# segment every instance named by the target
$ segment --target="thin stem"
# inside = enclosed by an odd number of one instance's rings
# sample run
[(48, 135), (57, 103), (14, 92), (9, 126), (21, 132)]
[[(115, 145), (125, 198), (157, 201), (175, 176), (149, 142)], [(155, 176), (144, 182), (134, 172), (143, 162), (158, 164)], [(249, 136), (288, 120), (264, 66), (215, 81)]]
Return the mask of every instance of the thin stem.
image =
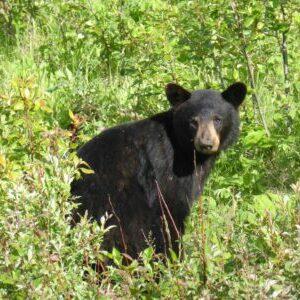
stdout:
[(267, 136), (270, 136), (270, 132), (267, 125), (266, 121), (262, 113), (262, 111), (260, 105), (260, 99), (256, 92), (256, 85), (254, 77), (252, 64), (251, 59), (247, 51), (247, 45), (245, 37), (243, 31), (243, 27), (241, 18), (237, 10), (237, 3), (234, 1), (232, 1), (231, 4), (232, 9), (237, 26), (238, 30), (238, 34), (240, 39), (242, 53), (246, 61), (247, 68), (248, 74), (250, 81), (250, 85), (253, 91), (252, 96), (253, 102), (256, 104), (260, 118), (265, 129)]
[(127, 244), (126, 244), (123, 231), (120, 218), (118, 216), (115, 211), (109, 195), (108, 198), (112, 211), (113, 214), (117, 220), (117, 221), (119, 225), (120, 234), (121, 236), (124, 249), (126, 255), (124, 255), (125, 259), (128, 265), (128, 259), (127, 254), (128, 256), (127, 249)]
[(197, 171), (196, 156), (196, 152), (194, 152), (194, 162), (196, 178), (198, 179), (200, 195), (199, 200), (199, 213), (201, 228), (201, 246), (199, 242), (199, 252), (201, 252), (201, 259), (203, 271), (203, 275), (202, 280), (203, 280), (203, 284), (206, 285), (207, 281), (207, 259), (205, 249), (206, 242), (205, 229), (205, 222), (203, 206), (202, 187), (203, 166), (201, 164), (200, 167), (200, 171), (199, 175)]
[(164, 199), (159, 186), (157, 181), (156, 180), (157, 191), (158, 189), (159, 198), (162, 202), (167, 212), (168, 216), (170, 219), (173, 227), (177, 236), (178, 240), (180, 239), (180, 234), (175, 222), (169, 209)]
[[(287, 32), (286, 30), (282, 32), (281, 49), (282, 58), (283, 68), (284, 77), (285, 89), (285, 94), (288, 95), (290, 91), (289, 84), (289, 76), (288, 59), (287, 40)], [(283, 5), (281, 4), (280, 6), (283, 18), (283, 21), (286, 22), (286, 13)]]
[[(205, 229), (203, 205), (203, 199), (202, 194), (201, 192), (199, 199), (199, 213), (201, 225), (201, 242), (202, 246), (201, 251), (202, 260), (203, 272), (203, 284), (206, 285), (207, 279), (207, 262), (205, 248), (206, 240), (205, 233)], [(199, 181), (201, 182), (202, 165), (200, 171), (200, 176)]]

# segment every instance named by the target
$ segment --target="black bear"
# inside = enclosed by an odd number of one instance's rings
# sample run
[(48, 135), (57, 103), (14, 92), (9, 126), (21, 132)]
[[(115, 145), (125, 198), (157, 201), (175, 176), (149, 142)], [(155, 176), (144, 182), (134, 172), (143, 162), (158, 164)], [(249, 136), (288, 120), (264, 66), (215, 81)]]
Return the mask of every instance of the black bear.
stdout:
[(171, 105), (171, 109), (153, 116), (147, 119), (122, 125), (105, 130), (81, 147), (78, 151), (78, 156), (88, 163), (94, 174), (85, 174), (78, 180), (74, 180), (71, 186), (71, 192), (80, 204), (74, 214), (74, 221), (78, 222), (79, 218), (87, 212), (88, 216), (95, 220), (99, 220), (106, 212), (111, 215), (107, 225), (115, 225), (107, 234), (103, 243), (103, 249), (110, 251), (114, 247), (134, 258), (145, 248), (150, 244), (154, 246), (156, 252), (168, 254), (168, 249), (171, 248), (178, 253), (178, 241), (184, 232), (184, 222), (196, 197), (202, 192), (204, 183), (220, 151), (225, 149), (235, 141), (239, 132), (239, 116), (238, 109), (246, 94), (246, 86), (239, 82), (230, 86), (222, 93), (212, 90), (198, 90), (190, 92), (176, 84), (171, 83), (166, 86), (166, 96)]

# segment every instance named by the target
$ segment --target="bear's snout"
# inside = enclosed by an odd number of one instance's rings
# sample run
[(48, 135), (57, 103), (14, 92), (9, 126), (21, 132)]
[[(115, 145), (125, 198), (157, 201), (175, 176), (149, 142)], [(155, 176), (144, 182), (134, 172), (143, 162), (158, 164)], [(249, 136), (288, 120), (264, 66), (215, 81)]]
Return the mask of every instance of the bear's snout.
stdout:
[(219, 151), (220, 139), (218, 134), (214, 126), (213, 120), (199, 125), (194, 142), (194, 144), (196, 151), (205, 154), (211, 154), (215, 153)]

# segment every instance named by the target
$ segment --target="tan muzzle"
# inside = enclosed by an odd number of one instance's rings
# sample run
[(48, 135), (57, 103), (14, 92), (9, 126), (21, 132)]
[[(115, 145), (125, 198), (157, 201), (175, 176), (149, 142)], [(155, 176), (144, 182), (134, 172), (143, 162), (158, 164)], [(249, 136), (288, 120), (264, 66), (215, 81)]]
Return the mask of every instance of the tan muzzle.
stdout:
[(212, 121), (205, 122), (199, 125), (194, 141), (195, 149), (199, 152), (206, 154), (211, 154), (215, 153), (219, 151), (220, 139), (218, 134), (214, 126), (214, 122), (211, 120)]

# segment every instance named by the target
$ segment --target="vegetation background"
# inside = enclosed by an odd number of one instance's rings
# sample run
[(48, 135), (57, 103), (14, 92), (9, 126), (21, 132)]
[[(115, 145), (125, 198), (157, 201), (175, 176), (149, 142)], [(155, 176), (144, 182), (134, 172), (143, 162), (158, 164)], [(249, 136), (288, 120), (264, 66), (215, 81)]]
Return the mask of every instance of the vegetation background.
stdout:
[[(300, 109), (300, 0), (190, 0), (105, 0), (50, 0), (0, 0), (0, 260), (0, 298), (9, 299), (133, 299), (300, 299)], [(245, 82), (249, 88), (247, 99), (241, 110), (242, 131), (239, 143), (221, 157), (211, 175), (203, 197), (204, 207), (205, 243), (201, 243), (201, 225), (197, 202), (187, 223), (188, 229), (183, 240), (185, 258), (180, 261), (174, 254), (165, 266), (155, 256), (151, 247), (141, 254), (140, 262), (134, 261), (128, 266), (122, 265), (122, 255), (116, 250), (109, 254), (102, 253), (99, 249), (105, 229), (103, 217), (102, 224), (89, 224), (85, 219), (73, 229), (69, 225), (72, 202), (69, 197), (69, 185), (76, 172), (77, 159), (73, 150), (106, 127), (127, 121), (141, 119), (168, 108), (164, 93), (164, 85), (173, 80), (191, 89), (206, 88), (222, 89), (237, 80)], [(115, 267), (109, 267), (100, 277), (90, 265), (106, 255), (115, 261)]]

